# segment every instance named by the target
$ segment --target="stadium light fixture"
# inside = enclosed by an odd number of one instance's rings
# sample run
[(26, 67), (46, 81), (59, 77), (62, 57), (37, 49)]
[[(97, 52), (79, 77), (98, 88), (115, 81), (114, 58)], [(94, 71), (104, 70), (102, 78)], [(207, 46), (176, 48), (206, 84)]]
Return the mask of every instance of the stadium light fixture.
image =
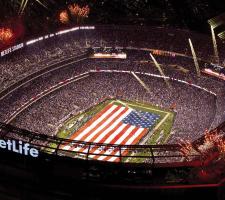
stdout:
[(150, 54), (150, 55), (156, 67), (159, 71), (162, 77), (163, 77), (165, 82), (169, 89), (171, 89), (172, 88), (164, 73), (162, 69), (159, 64), (151, 53)]
[(213, 45), (214, 51), (214, 55), (217, 63), (219, 63), (219, 58), (217, 45), (215, 33), (214, 28), (211, 24), (210, 28), (211, 26), (211, 30)]
[[(26, 8), (28, 4), (29, 0), (21, 0), (19, 12), (19, 15), (23, 14), (25, 9), (26, 9)], [(35, 2), (36, 2), (40, 5), (46, 8), (47, 8), (46, 5), (45, 5), (39, 0), (35, 0)]]
[(150, 92), (149, 86), (148, 88), (147, 86), (137, 75), (133, 72), (131, 72), (131, 73), (140, 84), (146, 89), (149, 94)]
[(191, 40), (189, 37), (189, 43), (191, 50), (194, 62), (197, 74), (197, 76), (199, 76), (200, 78), (201, 75), (199, 66), (196, 54)]

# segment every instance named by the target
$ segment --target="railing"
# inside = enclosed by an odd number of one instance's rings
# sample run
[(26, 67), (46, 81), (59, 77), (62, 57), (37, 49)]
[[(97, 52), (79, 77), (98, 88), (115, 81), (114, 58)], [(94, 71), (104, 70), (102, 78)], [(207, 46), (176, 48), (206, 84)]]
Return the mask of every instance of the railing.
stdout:
[[(154, 165), (155, 164), (187, 161), (200, 160), (202, 155), (197, 154), (189, 155), (185, 157), (180, 150), (180, 146), (176, 144), (158, 145), (123, 145), (109, 144), (93, 143), (81, 141), (77, 141), (55, 137), (50, 136), (37, 133), (33, 133), (29, 131), (18, 128), (11, 125), (2, 123), (0, 121), (0, 138), (6, 140), (10, 139), (25, 142), (38, 149), (43, 153), (52, 154), (80, 159), (91, 160), (107, 161), (129, 163), (146, 163)], [(67, 146), (67, 148), (63, 147)]]

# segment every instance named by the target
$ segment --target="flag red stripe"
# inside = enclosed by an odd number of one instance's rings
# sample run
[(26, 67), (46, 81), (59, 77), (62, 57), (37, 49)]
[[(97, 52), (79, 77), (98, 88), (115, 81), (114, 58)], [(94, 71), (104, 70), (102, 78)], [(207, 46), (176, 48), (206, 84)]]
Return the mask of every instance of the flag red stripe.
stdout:
[[(137, 144), (140, 139), (145, 135), (148, 130), (149, 129), (144, 129), (135, 139), (131, 144), (132, 145), (133, 145)], [(127, 141), (131, 138), (134, 133), (135, 135), (136, 130), (135, 132), (133, 132), (137, 127), (131, 132), (132, 133), (128, 135), (121, 144), (122, 145), (126, 145)], [(110, 159), (111, 158), (113, 157), (110, 155), (103, 159), (103, 161), (106, 161)], [(126, 151), (122, 152), (122, 155), (126, 155), (128, 152), (129, 151)], [(115, 152), (111, 155), (114, 155), (118, 152), (120, 152), (118, 151), (116, 152)]]
[[(116, 126), (103, 137), (99, 142), (100, 143), (104, 143), (104, 140), (105, 142), (108, 138), (109, 136), (110, 138), (111, 134), (112, 134), (124, 123), (121, 122)], [(97, 149), (94, 149), (90, 151), (90, 153), (94, 153)]]
[[(121, 130), (121, 131), (118, 135), (113, 138), (114, 139), (110, 141), (109, 144), (115, 144), (116, 141), (121, 137), (122, 137), (123, 134), (127, 132), (126, 131), (132, 126), (128, 124)], [(97, 156), (93, 157), (93, 159), (97, 159), (102, 155), (95, 155)], [(104, 150), (99, 153), (102, 154), (106, 151)]]
[(95, 121), (100, 117), (114, 105), (112, 104), (110, 104), (107, 106), (97, 114), (91, 119), (82, 127), (76, 132), (72, 135), (70, 139), (72, 140), (78, 136), (80, 136), (78, 135), (82, 132), (88, 127)]
[[(118, 115), (114, 118), (113, 119), (110, 123), (107, 124), (103, 129), (99, 131), (89, 140), (86, 142), (94, 142), (98, 136), (99, 136), (106, 130), (115, 123), (115, 121), (119, 119), (128, 109), (129, 108), (126, 108), (120, 112), (119, 115)], [(83, 148), (78, 151), (82, 152), (86, 149), (84, 148)], [(105, 122), (107, 119), (102, 120)], [(90, 132), (89, 136), (91, 134)], [(88, 138), (88, 135), (87, 136)]]
[[(69, 138), (70, 140), (74, 140), (74, 138), (76, 138), (80, 134), (95, 121), (100, 117), (106, 112), (114, 105), (112, 104), (107, 105), (105, 108), (104, 108), (91, 119), (83, 126)], [(61, 148), (63, 148), (69, 144), (64, 144), (66, 145), (62, 145)]]
[(122, 137), (123, 134), (127, 132), (126, 131), (132, 126), (129, 124), (127, 124), (124, 128), (119, 134), (115, 136), (113, 140), (108, 143), (112, 144), (116, 144), (115, 143), (120, 137)]
[[(121, 145), (125, 145), (128, 140), (136, 133), (136, 130), (137, 132), (139, 128), (137, 127), (135, 127), (128, 135), (120, 144)], [(111, 156), (109, 156), (105, 158), (102, 160), (106, 160), (105, 161), (111, 158)], [(119, 151), (115, 152), (111, 155), (114, 155)]]
[(103, 121), (101, 121), (93, 128), (83, 136), (80, 140), (83, 141), (91, 134), (92, 134), (92, 132), (96, 131), (99, 127), (103, 125), (107, 120), (109, 118), (116, 112), (121, 108), (121, 106), (117, 106), (116, 108), (103, 119), (101, 120)]
[(138, 136), (139, 137), (136, 137), (134, 141), (133, 140), (132, 145), (134, 145), (138, 143), (143, 136), (147, 133), (148, 129), (144, 129)]
[[(94, 142), (97, 138), (99, 136), (106, 130), (110, 127), (124, 114), (128, 109), (129, 108), (126, 108), (117, 116), (108, 124), (100, 131), (90, 140), (90, 142)], [(100, 141), (99, 143), (101, 143)]]

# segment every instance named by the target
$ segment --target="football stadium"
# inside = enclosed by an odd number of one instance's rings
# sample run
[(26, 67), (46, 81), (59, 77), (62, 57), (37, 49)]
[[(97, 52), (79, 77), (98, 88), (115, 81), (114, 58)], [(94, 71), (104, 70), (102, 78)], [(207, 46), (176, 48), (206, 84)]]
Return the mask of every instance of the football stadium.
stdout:
[[(1, 156), (0, 167), (0, 199), (90, 199), (117, 198), (127, 198), (134, 199), (157, 195), (158, 199), (190, 199), (204, 194), (211, 199), (224, 199), (225, 163), (224, 157), (225, 153), (225, 61), (223, 57), (225, 50), (223, 34), (216, 34), (217, 28), (225, 21), (223, 14), (205, 21), (208, 25), (206, 33), (184, 28), (166, 26), (127, 24), (104, 24), (85, 22), (90, 12), (91, 17), (93, 4), (74, 4), (69, 4), (62, 12), (63, 3), (57, 13), (59, 27), (47, 32), (32, 33), (22, 36), (14, 36), (14, 29), (0, 27), (0, 71), (0, 152)], [(32, 5), (27, 1), (20, 1), (14, 9), (19, 11), (18, 16), (25, 16)], [(45, 7), (50, 4), (43, 1), (35, 1), (38, 7)], [(70, 17), (75, 23), (68, 24)]]

